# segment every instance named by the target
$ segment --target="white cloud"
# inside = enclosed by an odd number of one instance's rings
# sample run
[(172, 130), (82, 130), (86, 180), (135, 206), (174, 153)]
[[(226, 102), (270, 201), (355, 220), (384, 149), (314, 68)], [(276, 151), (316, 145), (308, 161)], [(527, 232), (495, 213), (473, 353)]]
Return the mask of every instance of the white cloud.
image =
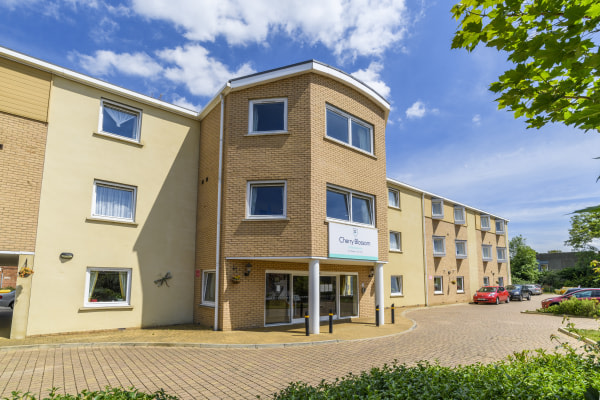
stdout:
[(370, 63), (367, 69), (361, 69), (351, 74), (352, 75), (364, 83), (369, 86), (378, 93), (385, 98), (389, 98), (390, 94), (390, 89), (385, 82), (381, 79), (380, 74), (383, 68), (383, 64), (379, 62), (374, 61)]
[(265, 0), (246, 1), (238, 0), (216, 0), (208, 1), (186, 0), (132, 0), (132, 9), (143, 16), (152, 19), (169, 21), (182, 29), (189, 40), (211, 42), (222, 36), (230, 45), (242, 45), (252, 43), (265, 43), (270, 34), (283, 32), (295, 40), (312, 44), (321, 43), (333, 51), (336, 56), (345, 59), (353, 59), (358, 55), (381, 55), (387, 49), (398, 46), (399, 42), (404, 38), (411, 23), (404, 0), (291, 0), (287, 1)]
[(157, 52), (158, 57), (167, 62), (174, 64), (176, 66), (165, 68), (164, 75), (166, 78), (174, 82), (186, 85), (188, 89), (192, 94), (202, 96), (212, 96), (224, 85), (226, 81), (232, 78), (249, 74), (255, 72), (248, 63), (242, 65), (235, 71), (230, 70), (227, 66), (210, 56), (208, 50), (201, 46), (197, 45), (187, 45), (183, 47), (177, 47), (173, 49), (167, 49)]
[(424, 103), (420, 101), (417, 101), (406, 110), (406, 114), (407, 118), (412, 119), (419, 118), (419, 119), (424, 117), (427, 111)]
[(480, 126), (481, 124), (481, 118), (480, 114), (477, 114), (473, 116), (472, 121), (475, 126)]
[(103, 17), (98, 24), (90, 29), (90, 36), (94, 42), (99, 43), (109, 42), (113, 40), (113, 34), (119, 30), (119, 26), (116, 22), (109, 18)]
[(194, 104), (190, 102), (185, 98), (175, 94), (173, 97), (172, 103), (181, 107), (187, 108), (187, 109), (196, 111), (200, 111), (202, 108), (200, 105)]
[(154, 77), (162, 72), (162, 67), (148, 55), (145, 53), (123, 53), (119, 54), (106, 50), (99, 50), (93, 55), (84, 55), (75, 52), (71, 54), (71, 58), (75, 57), (79, 60), (79, 64), (88, 72), (95, 75), (110, 75), (116, 72), (128, 75), (147, 77)]

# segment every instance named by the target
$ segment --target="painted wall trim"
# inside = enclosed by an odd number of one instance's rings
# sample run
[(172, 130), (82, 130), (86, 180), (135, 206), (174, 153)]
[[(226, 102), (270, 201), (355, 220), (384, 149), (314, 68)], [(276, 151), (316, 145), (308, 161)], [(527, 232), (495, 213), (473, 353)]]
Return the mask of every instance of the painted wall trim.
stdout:
[(22, 251), (0, 251), (0, 255), (35, 255), (35, 253), (34, 252)]

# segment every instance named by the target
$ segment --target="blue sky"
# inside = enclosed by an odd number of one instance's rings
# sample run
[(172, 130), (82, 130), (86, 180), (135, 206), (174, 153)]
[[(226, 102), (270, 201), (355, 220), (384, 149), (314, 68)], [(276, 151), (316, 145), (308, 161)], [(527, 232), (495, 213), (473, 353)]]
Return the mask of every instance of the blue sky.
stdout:
[(451, 1), (353, 0), (129, 0), (104, 2), (93, 0), (0, 0), (0, 45), (145, 94), (196, 110), (200, 110), (228, 79), (310, 59), (316, 59), (351, 73), (384, 95), (393, 104), (386, 132), (388, 177), (510, 219), (509, 236), (522, 235), (538, 253), (554, 249), (569, 250), (562, 244), (568, 237), (570, 211), (599, 203), (600, 183), (595, 183), (600, 167), (600, 136), (557, 125), (547, 126), (540, 130), (527, 130), (523, 119), (515, 120), (510, 112), (499, 110), (488, 87), (506, 67), (505, 56), (491, 49), (479, 49), (472, 53), (449, 48), (457, 24), (450, 16)]

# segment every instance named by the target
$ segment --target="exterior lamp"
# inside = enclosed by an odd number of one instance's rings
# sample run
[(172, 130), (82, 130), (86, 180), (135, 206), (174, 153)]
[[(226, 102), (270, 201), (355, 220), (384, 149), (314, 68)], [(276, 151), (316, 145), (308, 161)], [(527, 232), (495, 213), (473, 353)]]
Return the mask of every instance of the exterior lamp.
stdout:
[(368, 276), (371, 278), (374, 276), (374, 270), (372, 267)]
[(244, 273), (245, 276), (249, 276), (251, 272), (252, 266), (252, 264), (251, 263), (247, 263), (246, 266), (246, 271)]
[(69, 260), (73, 258), (73, 253), (67, 252), (63, 252), (60, 254), (60, 258), (63, 260)]

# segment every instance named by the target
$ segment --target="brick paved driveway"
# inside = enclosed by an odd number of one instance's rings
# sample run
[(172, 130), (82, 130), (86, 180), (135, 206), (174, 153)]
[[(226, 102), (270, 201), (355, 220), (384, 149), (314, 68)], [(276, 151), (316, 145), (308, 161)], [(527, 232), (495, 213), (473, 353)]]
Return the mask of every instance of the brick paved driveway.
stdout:
[[(42, 348), (27, 350), (7, 350), (0, 352), (0, 396), (8, 396), (12, 390), (30, 391), (35, 394), (46, 394), (48, 389), (55, 386), (71, 394), (86, 388), (95, 390), (106, 386), (134, 386), (142, 390), (151, 391), (161, 388), (184, 399), (221, 398), (253, 398), (257, 395), (266, 396), (282, 388), (289, 382), (299, 380), (316, 383), (323, 379), (331, 379), (351, 372), (355, 373), (396, 360), (410, 364), (420, 360), (437, 360), (444, 365), (452, 365), (494, 361), (520, 350), (539, 348), (553, 349), (554, 345), (549, 339), (563, 323), (561, 317), (521, 314), (520, 310), (538, 308), (540, 295), (530, 302), (490, 305), (464, 304), (409, 311), (408, 316), (417, 322), (416, 329), (399, 335), (334, 344), (307, 346), (249, 349), (227, 349), (179, 347), (150, 347), (146, 346), (126, 347), (113, 346), (105, 347), (84, 346), (60, 348)], [(579, 327), (598, 328), (597, 321), (576, 319)], [(575, 343), (573, 339), (560, 335), (561, 339)]]

